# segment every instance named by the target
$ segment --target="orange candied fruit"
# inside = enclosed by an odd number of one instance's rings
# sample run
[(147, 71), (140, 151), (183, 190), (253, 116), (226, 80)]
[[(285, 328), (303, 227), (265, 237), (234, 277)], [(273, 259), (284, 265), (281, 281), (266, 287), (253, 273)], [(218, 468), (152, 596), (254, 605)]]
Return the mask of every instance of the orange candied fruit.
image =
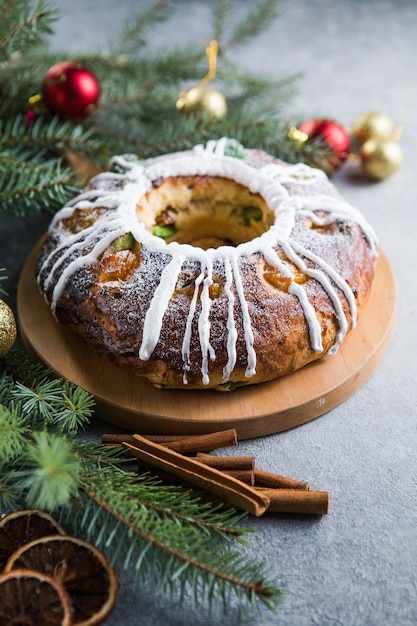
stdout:
[(293, 281), (299, 284), (303, 284), (306, 280), (305, 276), (296, 270), (295, 271), (293, 276), (291, 277), (284, 276), (279, 270), (279, 269), (268, 264), (266, 264), (264, 270), (263, 276), (267, 283), (268, 283), (277, 289), (284, 292), (288, 292), (290, 286)]
[(113, 251), (107, 251), (100, 262), (100, 282), (123, 280), (124, 281), (128, 279), (139, 265), (139, 259), (136, 253), (129, 250), (123, 250), (118, 252), (111, 250)]
[(93, 225), (98, 218), (104, 212), (104, 208), (97, 207), (92, 209), (75, 209), (71, 216), (66, 220), (68, 228), (74, 233), (77, 233)]
[[(184, 294), (191, 300), (193, 297), (195, 290), (195, 283), (193, 282), (183, 286), (177, 284), (175, 291), (178, 294)], [(217, 282), (213, 282), (208, 289), (210, 299), (213, 300), (217, 299), (220, 295), (221, 291), (221, 285)], [(198, 300), (201, 300), (201, 295), (203, 290), (203, 286), (204, 285), (200, 284), (198, 290)]]

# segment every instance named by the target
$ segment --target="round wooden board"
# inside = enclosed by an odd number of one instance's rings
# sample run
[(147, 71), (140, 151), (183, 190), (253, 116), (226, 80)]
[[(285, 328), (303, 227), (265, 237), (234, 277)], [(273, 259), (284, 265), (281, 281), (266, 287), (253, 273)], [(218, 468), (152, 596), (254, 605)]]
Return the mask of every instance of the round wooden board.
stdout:
[(359, 388), (380, 363), (390, 343), (395, 320), (397, 293), (392, 268), (386, 255), (381, 251), (372, 292), (367, 305), (360, 317), (356, 329), (349, 334), (335, 356), (327, 356), (286, 377), (271, 382), (245, 387), (229, 393), (211, 391), (161, 390), (153, 387), (145, 380), (129, 374), (115, 366), (99, 355), (70, 330), (56, 323), (37, 286), (34, 275), (39, 248), (38, 244), (29, 256), (22, 271), (18, 287), (18, 318), (22, 339), (31, 354), (53, 370), (56, 374), (83, 388), (95, 396), (98, 416), (115, 426), (139, 433), (200, 434), (234, 427), (240, 439), (257, 437), (279, 432), (302, 424), (324, 414), (342, 402)]

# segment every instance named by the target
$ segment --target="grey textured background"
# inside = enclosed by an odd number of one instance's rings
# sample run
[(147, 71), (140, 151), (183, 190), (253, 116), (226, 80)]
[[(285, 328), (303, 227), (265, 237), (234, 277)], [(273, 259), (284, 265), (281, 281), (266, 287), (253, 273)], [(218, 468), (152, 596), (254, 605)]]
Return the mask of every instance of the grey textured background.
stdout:
[[(284, 626), (415, 626), (417, 622), (417, 411), (415, 401), (417, 374), (416, 273), (417, 197), (416, 176), (417, 100), (417, 2), (402, 0), (283, 0), (279, 19), (262, 36), (240, 53), (241, 63), (272, 78), (300, 71), (299, 92), (285, 112), (303, 117), (329, 116), (349, 125), (361, 112), (380, 109), (405, 126), (401, 140), (406, 160), (397, 174), (382, 183), (370, 183), (358, 175), (355, 167), (345, 167), (333, 180), (348, 200), (362, 210), (372, 224), (394, 268), (398, 286), (397, 325), (389, 352), (374, 374), (358, 392), (333, 411), (308, 424), (285, 433), (240, 443), (239, 454), (255, 454), (261, 468), (309, 480), (313, 488), (331, 491), (330, 515), (317, 519), (294, 516), (269, 516), (248, 522), (258, 531), (253, 543), (254, 554), (270, 562), (289, 591), (277, 617), (265, 612), (253, 624)], [(53, 45), (56, 50), (104, 49), (138, 3), (131, 0), (60, 0), (61, 19), (57, 24)], [(123, 575), (118, 602), (107, 626), (234, 624), (233, 617), (207, 617), (199, 611), (181, 608), (150, 590), (138, 589)], [(0, 267), (7, 267), (11, 282), (15, 283), (27, 253), (46, 226), (46, 221), (17, 219), (0, 215)], [(186, 38), (206, 42), (211, 36), (207, 6), (198, 2), (178, 3), (179, 11), (175, 20), (155, 31), (154, 46), (173, 45)], [(239, 11), (245, 11), (250, 2), (240, 2)]]

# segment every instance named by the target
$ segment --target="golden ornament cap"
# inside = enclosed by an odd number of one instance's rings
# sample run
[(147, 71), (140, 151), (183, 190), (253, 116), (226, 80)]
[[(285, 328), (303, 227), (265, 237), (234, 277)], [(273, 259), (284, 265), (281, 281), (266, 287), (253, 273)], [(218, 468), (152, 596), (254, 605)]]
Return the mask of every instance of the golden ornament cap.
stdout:
[(180, 94), (176, 104), (178, 110), (185, 114), (189, 114), (200, 115), (207, 114), (211, 117), (221, 119), (226, 115), (227, 109), (226, 99), (222, 93), (214, 88), (203, 85), (197, 85)]
[(376, 180), (382, 180), (393, 174), (400, 166), (403, 160), (403, 151), (400, 145), (395, 141), (391, 140), (385, 141), (377, 139), (370, 139), (363, 144), (360, 154), (363, 168), (367, 175)]
[(369, 111), (357, 117), (352, 126), (352, 135), (353, 139), (358, 146), (362, 146), (368, 139), (378, 139), (383, 140), (391, 138), (393, 133), (393, 124), (390, 118), (386, 114), (375, 111)]
[(16, 339), (17, 334), (15, 317), (11, 309), (4, 301), (0, 299), (0, 358), (4, 357), (11, 349)]

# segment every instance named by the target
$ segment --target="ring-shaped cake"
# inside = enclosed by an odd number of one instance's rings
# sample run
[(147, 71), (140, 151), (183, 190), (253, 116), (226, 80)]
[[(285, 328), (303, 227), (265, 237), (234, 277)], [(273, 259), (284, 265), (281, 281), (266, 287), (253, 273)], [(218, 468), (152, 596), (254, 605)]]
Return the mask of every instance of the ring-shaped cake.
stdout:
[(288, 165), (259, 150), (246, 149), (234, 140), (225, 138), (185, 151), (141, 161), (131, 154), (112, 158), (112, 170), (94, 177), (83, 192), (56, 214), (51, 224), (37, 266), (37, 282), (58, 321), (69, 326), (110, 360), (160, 387), (227, 390), (284, 376), (325, 355), (335, 353), (349, 330), (355, 327), (358, 310), (363, 308), (370, 293), (378, 251), (376, 236), (362, 214), (343, 199), (322, 171), (302, 164)]

